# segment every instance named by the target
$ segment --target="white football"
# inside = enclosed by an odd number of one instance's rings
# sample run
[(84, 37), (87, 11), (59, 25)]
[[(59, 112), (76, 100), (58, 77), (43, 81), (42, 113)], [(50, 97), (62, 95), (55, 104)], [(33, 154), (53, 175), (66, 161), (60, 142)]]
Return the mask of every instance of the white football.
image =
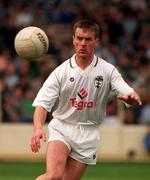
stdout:
[(24, 28), (18, 32), (15, 38), (14, 42), (14, 46), (17, 53), (20, 57), (29, 60), (38, 60), (38, 59), (46, 54), (48, 50), (49, 44), (48, 38), (45, 32), (41, 29), (37, 27), (33, 26), (29, 26), (29, 27)]

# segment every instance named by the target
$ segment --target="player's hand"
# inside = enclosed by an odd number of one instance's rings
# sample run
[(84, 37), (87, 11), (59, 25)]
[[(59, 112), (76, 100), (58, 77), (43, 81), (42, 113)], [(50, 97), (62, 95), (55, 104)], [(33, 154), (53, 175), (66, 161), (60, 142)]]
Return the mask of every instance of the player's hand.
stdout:
[(37, 152), (39, 151), (40, 147), (40, 142), (41, 138), (45, 143), (46, 141), (46, 134), (45, 134), (43, 129), (41, 128), (35, 130), (32, 138), (31, 139), (31, 150), (36, 153)]
[(118, 99), (122, 100), (126, 103), (130, 105), (133, 105), (138, 106), (142, 105), (142, 102), (139, 96), (136, 92), (132, 92), (127, 95), (125, 96), (118, 96)]

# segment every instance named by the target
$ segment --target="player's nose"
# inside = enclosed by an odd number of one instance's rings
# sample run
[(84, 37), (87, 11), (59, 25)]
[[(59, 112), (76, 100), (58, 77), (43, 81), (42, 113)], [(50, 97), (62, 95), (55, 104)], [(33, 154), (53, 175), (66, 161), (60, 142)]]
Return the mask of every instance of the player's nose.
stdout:
[(85, 39), (83, 38), (81, 42), (81, 45), (85, 45), (86, 43)]

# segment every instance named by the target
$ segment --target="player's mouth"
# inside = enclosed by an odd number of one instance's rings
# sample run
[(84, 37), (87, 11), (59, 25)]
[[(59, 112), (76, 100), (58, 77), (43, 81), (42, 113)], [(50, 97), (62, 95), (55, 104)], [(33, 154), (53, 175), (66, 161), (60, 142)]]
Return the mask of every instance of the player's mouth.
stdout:
[(80, 49), (79, 52), (79, 53), (86, 54), (88, 52), (84, 49)]

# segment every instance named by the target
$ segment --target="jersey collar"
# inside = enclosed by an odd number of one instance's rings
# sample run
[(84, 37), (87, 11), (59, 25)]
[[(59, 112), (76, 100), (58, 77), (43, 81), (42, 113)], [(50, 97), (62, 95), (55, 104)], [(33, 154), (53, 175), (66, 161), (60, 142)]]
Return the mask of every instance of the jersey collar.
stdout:
[[(75, 60), (75, 53), (69, 60), (71, 68), (74, 68), (78, 66)], [(98, 63), (98, 57), (94, 55), (94, 56), (93, 60), (91, 64), (94, 68)]]

